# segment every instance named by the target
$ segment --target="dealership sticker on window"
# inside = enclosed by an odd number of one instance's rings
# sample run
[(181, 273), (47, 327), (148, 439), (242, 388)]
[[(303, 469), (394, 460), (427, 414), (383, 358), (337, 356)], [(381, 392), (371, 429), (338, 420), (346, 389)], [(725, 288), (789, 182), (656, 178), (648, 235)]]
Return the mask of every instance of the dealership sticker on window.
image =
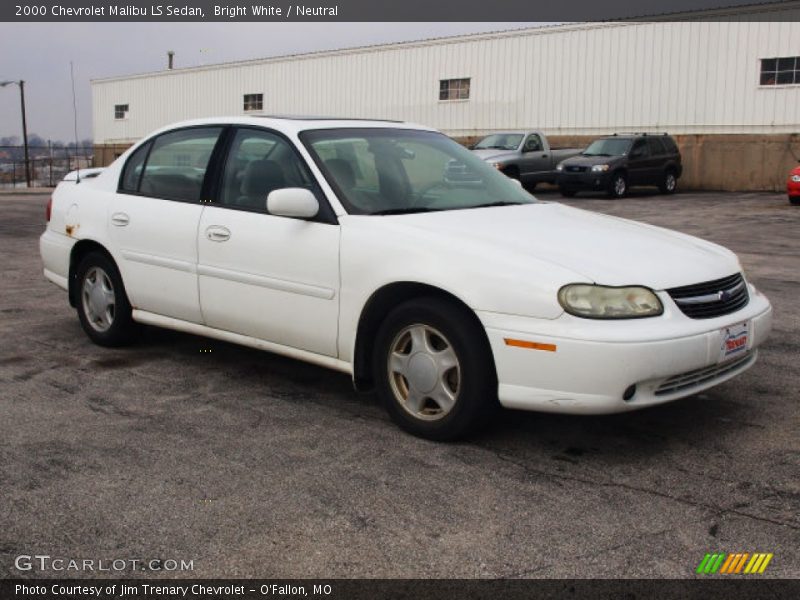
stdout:
[(749, 329), (749, 321), (720, 329), (721, 339), (720, 354), (717, 362), (726, 361), (746, 353), (748, 345)]

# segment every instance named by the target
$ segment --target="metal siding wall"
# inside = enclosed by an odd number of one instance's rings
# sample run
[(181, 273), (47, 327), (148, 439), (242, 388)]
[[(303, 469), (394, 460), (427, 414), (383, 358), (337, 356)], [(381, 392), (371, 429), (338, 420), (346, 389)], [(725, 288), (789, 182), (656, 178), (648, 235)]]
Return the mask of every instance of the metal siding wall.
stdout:
[[(225, 114), (242, 114), (242, 94), (263, 93), (265, 114), (307, 114), (400, 119), (431, 125), (457, 136), (507, 128), (540, 127), (553, 134), (595, 134), (618, 130), (655, 129), (677, 133), (790, 133), (800, 129), (800, 87), (759, 88), (760, 57), (798, 55), (799, 22), (700, 22), (675, 23), (601, 24), (550, 28), (398, 46), (389, 46), (284, 58), (92, 82), (94, 135), (96, 143), (134, 140), (163, 125), (184, 119)], [(470, 101), (438, 101), (439, 79), (471, 77)], [(130, 104), (129, 119), (114, 121), (113, 104)]]

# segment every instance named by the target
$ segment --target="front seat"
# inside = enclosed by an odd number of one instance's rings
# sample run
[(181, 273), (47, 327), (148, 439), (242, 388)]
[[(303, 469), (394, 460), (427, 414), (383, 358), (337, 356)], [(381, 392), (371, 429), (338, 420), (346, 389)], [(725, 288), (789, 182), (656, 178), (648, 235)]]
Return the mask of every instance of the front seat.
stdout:
[(325, 164), (331, 174), (340, 187), (347, 192), (353, 189), (356, 181), (353, 169), (349, 162), (340, 158), (336, 158), (325, 161)]
[(237, 201), (238, 205), (252, 208), (265, 209), (267, 196), (271, 191), (286, 187), (284, 174), (279, 164), (272, 160), (263, 159), (251, 161), (245, 169), (240, 188), (241, 194)]

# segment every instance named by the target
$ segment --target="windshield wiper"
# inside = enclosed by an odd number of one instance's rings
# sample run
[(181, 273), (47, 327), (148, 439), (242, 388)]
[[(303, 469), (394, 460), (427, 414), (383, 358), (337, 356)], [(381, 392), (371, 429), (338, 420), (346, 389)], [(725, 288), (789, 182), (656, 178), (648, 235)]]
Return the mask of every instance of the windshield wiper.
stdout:
[(440, 211), (444, 209), (424, 207), (405, 207), (403, 208), (395, 208), (382, 210), (368, 213), (370, 215), (387, 216), (385, 215), (397, 215)]
[(462, 208), (467, 209), (472, 209), (493, 207), (510, 206), (527, 204), (522, 202), (498, 201), (494, 202), (465, 207)]

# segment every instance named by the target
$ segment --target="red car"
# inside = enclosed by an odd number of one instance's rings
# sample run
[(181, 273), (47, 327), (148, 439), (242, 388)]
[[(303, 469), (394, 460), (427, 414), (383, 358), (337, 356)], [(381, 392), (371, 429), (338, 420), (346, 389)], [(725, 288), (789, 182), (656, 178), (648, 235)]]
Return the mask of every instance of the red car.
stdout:
[(792, 170), (787, 181), (787, 192), (789, 200), (792, 204), (800, 204), (800, 165)]

